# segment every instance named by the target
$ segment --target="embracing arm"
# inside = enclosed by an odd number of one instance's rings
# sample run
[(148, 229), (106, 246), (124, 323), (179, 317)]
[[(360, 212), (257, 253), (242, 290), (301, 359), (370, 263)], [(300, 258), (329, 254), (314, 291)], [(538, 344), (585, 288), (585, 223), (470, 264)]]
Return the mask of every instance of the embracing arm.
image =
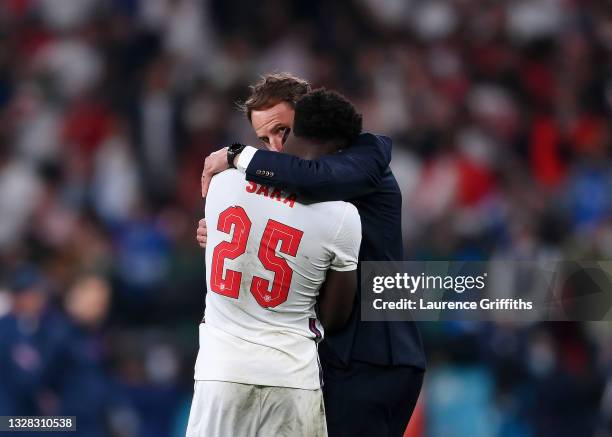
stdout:
[(355, 144), (339, 153), (332, 155), (326, 155), (314, 160), (307, 160), (281, 153), (259, 150), (250, 154), (246, 170), (247, 180), (279, 188), (299, 194), (316, 201), (345, 200), (365, 195), (375, 190), (389, 164), (391, 155), (391, 142), (389, 138), (370, 134), (361, 134)]
[(353, 308), (357, 285), (357, 271), (339, 271), (329, 270), (325, 281), (320, 291), (318, 302), (318, 314), (322, 325), (327, 333), (332, 333), (337, 331), (345, 325), (349, 318)]
[(331, 244), (331, 264), (318, 298), (318, 310), (320, 321), (327, 332), (332, 332), (341, 329), (349, 318), (353, 309), (357, 285), (357, 268), (361, 238), (361, 223), (359, 214), (356, 208), (350, 204), (346, 204), (341, 226)]

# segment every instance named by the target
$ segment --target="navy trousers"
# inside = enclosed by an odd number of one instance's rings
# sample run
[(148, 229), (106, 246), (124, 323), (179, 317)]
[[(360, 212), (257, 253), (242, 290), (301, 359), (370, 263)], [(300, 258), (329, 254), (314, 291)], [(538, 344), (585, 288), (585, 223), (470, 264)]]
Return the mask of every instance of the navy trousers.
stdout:
[(324, 380), (323, 391), (328, 431), (329, 437), (358, 437), (362, 436), (393, 437), (402, 437), (418, 399), (423, 381), (424, 370), (410, 366), (381, 366), (353, 360), (347, 367), (321, 358)]

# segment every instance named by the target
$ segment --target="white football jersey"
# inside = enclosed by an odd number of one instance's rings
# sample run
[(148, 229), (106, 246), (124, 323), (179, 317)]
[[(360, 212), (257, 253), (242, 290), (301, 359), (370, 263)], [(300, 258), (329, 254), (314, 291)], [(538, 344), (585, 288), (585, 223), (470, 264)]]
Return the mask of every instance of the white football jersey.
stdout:
[(347, 271), (356, 269), (361, 236), (360, 218), (356, 208), (348, 202), (300, 203), (296, 196), (270, 187), (246, 181), (243, 174), (236, 170), (228, 170), (215, 176), (210, 184), (205, 211), (208, 234), (206, 254), (207, 296), (204, 322), (200, 326), (200, 348), (196, 364), (195, 379), (225, 381), (257, 385), (313, 389), (320, 388), (317, 344), (324, 334), (315, 312), (315, 303), (328, 269)]

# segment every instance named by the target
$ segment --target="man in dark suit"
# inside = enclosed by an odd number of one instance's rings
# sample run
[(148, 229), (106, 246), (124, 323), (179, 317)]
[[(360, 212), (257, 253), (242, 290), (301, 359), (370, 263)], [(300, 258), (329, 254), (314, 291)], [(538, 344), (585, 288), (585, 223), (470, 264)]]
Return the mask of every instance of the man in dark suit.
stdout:
[[(251, 88), (251, 94), (242, 107), (267, 151), (236, 145), (217, 151), (206, 158), (202, 180), (202, 193), (205, 198), (211, 176), (232, 166), (244, 172), (247, 180), (293, 192), (316, 201), (346, 200), (352, 202), (358, 209), (361, 217), (363, 238), (359, 257), (360, 261), (387, 261), (403, 259), (401, 227), (401, 193), (389, 166), (391, 158), (391, 140), (387, 137), (366, 133), (361, 134), (355, 143), (336, 154), (324, 156), (314, 160), (306, 160), (273, 151), (281, 151), (292, 127), (295, 102), (311, 89), (306, 81), (286, 74), (275, 74), (266, 76)], [(319, 349), (324, 379), (324, 394), (329, 436), (371, 436), (402, 436), (410, 418), (421, 388), (425, 366), (425, 358), (418, 329), (413, 322), (361, 322), (359, 289), (350, 320), (340, 332), (326, 338)], [(201, 246), (206, 244), (205, 223), (201, 219), (197, 234)]]

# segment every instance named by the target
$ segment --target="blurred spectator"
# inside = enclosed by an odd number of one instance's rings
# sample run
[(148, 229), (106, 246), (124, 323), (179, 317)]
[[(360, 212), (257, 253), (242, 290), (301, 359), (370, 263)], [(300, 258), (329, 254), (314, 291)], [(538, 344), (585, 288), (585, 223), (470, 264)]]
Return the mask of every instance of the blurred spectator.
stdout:
[(45, 372), (49, 357), (49, 348), (52, 344), (47, 327), (44, 322), (49, 290), (44, 278), (36, 268), (24, 265), (13, 272), (9, 281), (9, 287), (13, 294), (10, 313), (0, 319), (0, 382), (0, 410), (2, 415), (38, 415), (43, 413), (42, 404), (42, 392), (39, 388), (43, 386)]
[(26, 231), (28, 218), (33, 212), (40, 194), (41, 184), (31, 166), (19, 159), (10, 160), (0, 149), (0, 252), (13, 244), (17, 243)]
[[(315, 85), (338, 89), (354, 101), (364, 114), (365, 127), (394, 139), (393, 169), (402, 188), (405, 254), (408, 259), (611, 259), (612, 251), (612, 10), (607, 2), (559, 0), (390, 0), (314, 1), (307, 2), (215, 0), (13, 0), (0, 2), (0, 271), (9, 292), (0, 293), (0, 414), (78, 414), (79, 430), (94, 435), (157, 436), (183, 432), (197, 344), (197, 327), (203, 308), (204, 255), (194, 243), (192, 232), (203, 211), (198, 180), (205, 155), (232, 141), (258, 144), (249, 126), (234, 106), (261, 72), (286, 69), (305, 76)], [(423, 332), (431, 361), (428, 394), (423, 401), (426, 435), (451, 435), (452, 430), (504, 437), (581, 435), (612, 436), (610, 324), (588, 329), (583, 325), (438, 324), (424, 324)]]
[(107, 421), (114, 403), (116, 403), (115, 394), (107, 368), (110, 351), (103, 324), (107, 317), (110, 306), (110, 289), (108, 283), (103, 278), (92, 275), (86, 275), (77, 279), (73, 286), (69, 289), (64, 298), (64, 306), (68, 320), (61, 320), (61, 333), (59, 337), (61, 349), (56, 352), (53, 364), (49, 370), (48, 382), (57, 395), (57, 405), (54, 413), (60, 415), (74, 415), (78, 417), (77, 425), (80, 433), (87, 435), (106, 435)]
[[(136, 435), (140, 436), (163, 437), (171, 435), (177, 424), (181, 406), (190, 396), (189, 390), (181, 389), (177, 384), (179, 365), (175, 351), (169, 346), (156, 340), (148, 345), (147, 351), (140, 351), (145, 356), (138, 356), (134, 351), (126, 352), (120, 363), (120, 378), (119, 387), (120, 391), (138, 417), (137, 427), (138, 431)], [(147, 342), (147, 338), (142, 339)], [(185, 421), (183, 426), (187, 426)]]

